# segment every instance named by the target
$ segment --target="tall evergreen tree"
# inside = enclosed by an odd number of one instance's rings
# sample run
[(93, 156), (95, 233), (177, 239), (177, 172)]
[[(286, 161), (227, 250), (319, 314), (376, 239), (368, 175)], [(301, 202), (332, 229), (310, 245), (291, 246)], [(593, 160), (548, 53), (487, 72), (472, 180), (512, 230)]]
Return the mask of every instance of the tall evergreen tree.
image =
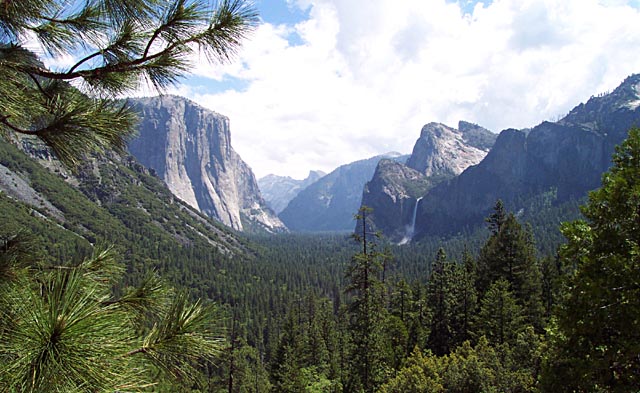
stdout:
[(444, 250), (440, 248), (437, 254), (432, 273), (429, 278), (427, 289), (427, 303), (432, 311), (432, 319), (430, 332), (428, 340), (428, 346), (436, 355), (441, 356), (449, 353), (452, 345), (453, 331), (451, 318), (452, 314), (454, 298), (452, 286), (454, 264), (448, 261)]
[(493, 283), (500, 279), (506, 280), (510, 285), (516, 299), (522, 306), (528, 322), (541, 331), (542, 325), (542, 316), (543, 312), (542, 299), (541, 274), (536, 255), (535, 243), (529, 227), (523, 228), (513, 213), (509, 213), (497, 229), (493, 233), (482, 248), (477, 262), (478, 274), (477, 288), (480, 294), (484, 294)]
[(489, 230), (491, 231), (492, 235), (497, 235), (500, 231), (507, 218), (507, 213), (503, 203), (501, 199), (498, 199), (494, 206), (494, 211), (489, 217), (485, 218), (485, 221)]
[(348, 286), (345, 291), (353, 297), (349, 305), (350, 327), (353, 347), (350, 359), (350, 368), (352, 375), (352, 379), (347, 389), (354, 391), (361, 389), (366, 392), (373, 392), (382, 381), (385, 373), (383, 331), (386, 319), (385, 290), (381, 280), (384, 264), (390, 258), (385, 254), (377, 251), (377, 244), (371, 241), (371, 234), (367, 231), (370, 208), (362, 207), (356, 217), (361, 229), (355, 236), (362, 248), (361, 252), (354, 255), (347, 271)]
[(453, 277), (453, 294), (454, 298), (453, 303), (452, 319), (453, 345), (455, 347), (470, 339), (472, 331), (472, 320), (477, 308), (476, 273), (475, 259), (466, 250), (463, 254), (463, 264), (458, 264), (454, 266)]
[(602, 176), (602, 188), (589, 194), (588, 204), (581, 209), (587, 221), (580, 220), (563, 225), (562, 231), (568, 242), (561, 250), (561, 257), (565, 265), (578, 267), (570, 279), (568, 295), (558, 315), (558, 328), (553, 335), (557, 349), (545, 371), (546, 390), (551, 391), (636, 391), (640, 385), (640, 166), (640, 129), (635, 128), (630, 131), (627, 139), (615, 151), (612, 168)]
[(525, 325), (523, 320), (522, 309), (517, 303), (511, 291), (509, 282), (504, 279), (499, 279), (492, 284), (486, 293), (481, 302), (480, 308), (475, 320), (476, 328), (476, 333), (480, 336), (485, 336), (494, 345), (506, 343), (513, 343), (520, 332), (524, 329)]

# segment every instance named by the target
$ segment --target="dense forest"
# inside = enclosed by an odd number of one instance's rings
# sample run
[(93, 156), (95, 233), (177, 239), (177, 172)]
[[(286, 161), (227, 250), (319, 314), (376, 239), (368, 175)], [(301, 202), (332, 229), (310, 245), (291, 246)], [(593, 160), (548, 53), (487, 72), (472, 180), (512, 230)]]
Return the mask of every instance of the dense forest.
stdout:
[[(50, 267), (65, 266), (94, 272), (88, 277), (110, 277), (101, 290), (108, 302), (123, 302), (134, 294), (154, 293), (159, 310), (170, 309), (177, 298), (185, 306), (199, 298), (221, 307), (209, 310), (207, 328), (213, 328), (218, 341), (209, 359), (189, 371), (190, 378), (181, 378), (180, 389), (222, 392), (379, 391), (383, 392), (444, 391), (628, 391), (638, 383), (633, 349), (637, 317), (635, 256), (637, 231), (637, 157), (640, 152), (640, 131), (633, 130), (614, 158), (615, 166), (603, 178), (603, 188), (592, 193), (582, 210), (586, 219), (562, 224), (565, 244), (556, 243), (554, 253), (545, 252), (530, 223), (521, 220), (498, 200), (483, 229), (451, 239), (433, 239), (403, 246), (393, 246), (364, 226), (354, 234), (254, 235), (240, 242), (245, 251), (232, 257), (193, 242), (176, 251), (149, 246), (155, 236), (162, 240), (163, 232), (149, 231), (132, 238), (113, 217), (93, 210), (94, 223), (105, 232), (94, 235), (117, 245), (114, 250), (94, 251), (89, 242), (45, 221), (35, 220), (30, 210), (5, 197), (2, 261), (5, 283), (26, 285), (24, 273), (10, 273), (17, 268), (36, 273), (37, 283), (48, 279), (54, 287), (64, 278), (51, 274)], [(49, 173), (4, 144), (3, 165), (31, 168), (45, 196), (50, 188), (62, 200), (69, 198), (81, 207), (84, 200), (45, 175)], [(161, 315), (140, 324), (141, 331), (151, 334)], [(131, 213), (122, 217), (133, 229), (149, 220), (142, 215), (135, 225)], [(155, 389), (175, 390), (175, 383), (157, 382)], [(367, 210), (362, 209), (357, 222), (366, 222)], [(102, 207), (117, 211), (119, 203)], [(104, 328), (103, 334), (115, 334), (112, 330)]]

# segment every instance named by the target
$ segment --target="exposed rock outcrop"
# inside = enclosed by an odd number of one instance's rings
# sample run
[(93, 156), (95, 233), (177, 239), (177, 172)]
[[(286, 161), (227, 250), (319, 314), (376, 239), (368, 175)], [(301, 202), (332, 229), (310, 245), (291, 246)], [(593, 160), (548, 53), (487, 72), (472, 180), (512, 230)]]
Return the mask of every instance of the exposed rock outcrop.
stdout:
[(457, 129), (438, 123), (429, 123), (422, 128), (420, 137), (416, 142), (412, 154), (405, 165), (381, 161), (372, 179), (364, 188), (362, 200), (362, 204), (373, 208), (370, 224), (377, 230), (381, 230), (391, 241), (404, 242), (411, 240), (414, 230), (414, 213), (417, 199), (421, 197), (432, 187), (440, 182), (458, 175), (467, 168), (478, 163), (484, 158), (496, 139), (496, 135), (478, 125), (461, 121)]
[(465, 169), (480, 162), (486, 155), (495, 141), (496, 135), (481, 127), (470, 123), (461, 121), (457, 130), (440, 123), (429, 123), (423, 127), (420, 137), (416, 142), (412, 153), (407, 162), (407, 166), (421, 172), (428, 177), (435, 178), (444, 178), (458, 175)]
[(193, 207), (206, 214), (237, 230), (258, 229), (274, 232), (286, 230), (284, 225), (267, 206), (261, 195), (254, 175), (249, 167), (231, 147), (229, 121), (226, 117), (201, 107), (185, 98), (173, 96), (133, 99), (134, 106), (142, 114), (138, 137), (129, 143), (129, 150), (142, 164), (154, 169), (175, 195)]
[(370, 207), (374, 210), (369, 214), (369, 218), (375, 225), (376, 229), (382, 231), (387, 237), (401, 242), (404, 238), (409, 241), (413, 233), (413, 215), (417, 199), (427, 191), (431, 184), (429, 180), (424, 174), (395, 161), (384, 159), (379, 162), (372, 179), (364, 186), (362, 201), (362, 205)]

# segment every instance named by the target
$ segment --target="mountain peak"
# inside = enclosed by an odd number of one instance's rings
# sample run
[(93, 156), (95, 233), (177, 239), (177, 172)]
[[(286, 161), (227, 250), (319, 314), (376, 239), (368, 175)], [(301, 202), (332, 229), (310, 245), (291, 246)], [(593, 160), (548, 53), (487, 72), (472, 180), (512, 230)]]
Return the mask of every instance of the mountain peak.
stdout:
[(323, 171), (319, 170), (310, 170), (308, 175), (302, 182), (306, 184), (305, 187), (310, 184), (321, 178), (325, 176), (327, 174)]
[[(618, 118), (618, 121), (629, 122), (624, 118), (629, 118), (632, 114), (640, 105), (640, 74), (633, 74), (625, 79), (618, 87), (611, 92), (606, 92), (593, 96), (585, 103), (578, 105), (566, 116), (558, 122), (558, 124), (576, 126), (604, 135), (610, 131), (601, 127), (608, 123), (613, 117)], [(619, 116), (618, 111), (627, 112), (626, 116)]]
[(487, 153), (495, 141), (496, 135), (477, 125), (462, 120), (459, 124), (460, 129), (454, 129), (441, 123), (431, 122), (422, 127), (420, 137), (416, 142), (411, 156), (407, 162), (407, 166), (428, 176), (447, 177), (459, 174), (465, 169), (480, 162)]
[(485, 216), (490, 212), (496, 200), (500, 199), (513, 210), (522, 210), (533, 214), (540, 208), (538, 200), (543, 196), (549, 208), (583, 197), (600, 184), (602, 173), (609, 168), (615, 147), (625, 139), (631, 127), (640, 123), (640, 75), (632, 75), (612, 92), (591, 97), (586, 103), (578, 105), (563, 119), (557, 122), (543, 122), (529, 130), (508, 129), (503, 131), (485, 159), (471, 170), (467, 170), (450, 182), (440, 183), (428, 192), (421, 201), (416, 223), (417, 236), (451, 234), (458, 233), (461, 229), (481, 225)]

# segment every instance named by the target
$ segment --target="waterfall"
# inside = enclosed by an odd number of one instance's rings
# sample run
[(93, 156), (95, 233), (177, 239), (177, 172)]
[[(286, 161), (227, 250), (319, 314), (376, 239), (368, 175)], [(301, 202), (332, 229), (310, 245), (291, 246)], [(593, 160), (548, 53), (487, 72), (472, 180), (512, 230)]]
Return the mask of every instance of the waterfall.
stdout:
[(419, 203), (421, 201), (422, 197), (416, 199), (416, 204), (415, 202), (413, 213), (411, 225), (407, 225), (406, 228), (406, 233), (404, 237), (398, 244), (398, 245), (402, 245), (406, 244), (412, 240), (415, 233), (415, 226)]

